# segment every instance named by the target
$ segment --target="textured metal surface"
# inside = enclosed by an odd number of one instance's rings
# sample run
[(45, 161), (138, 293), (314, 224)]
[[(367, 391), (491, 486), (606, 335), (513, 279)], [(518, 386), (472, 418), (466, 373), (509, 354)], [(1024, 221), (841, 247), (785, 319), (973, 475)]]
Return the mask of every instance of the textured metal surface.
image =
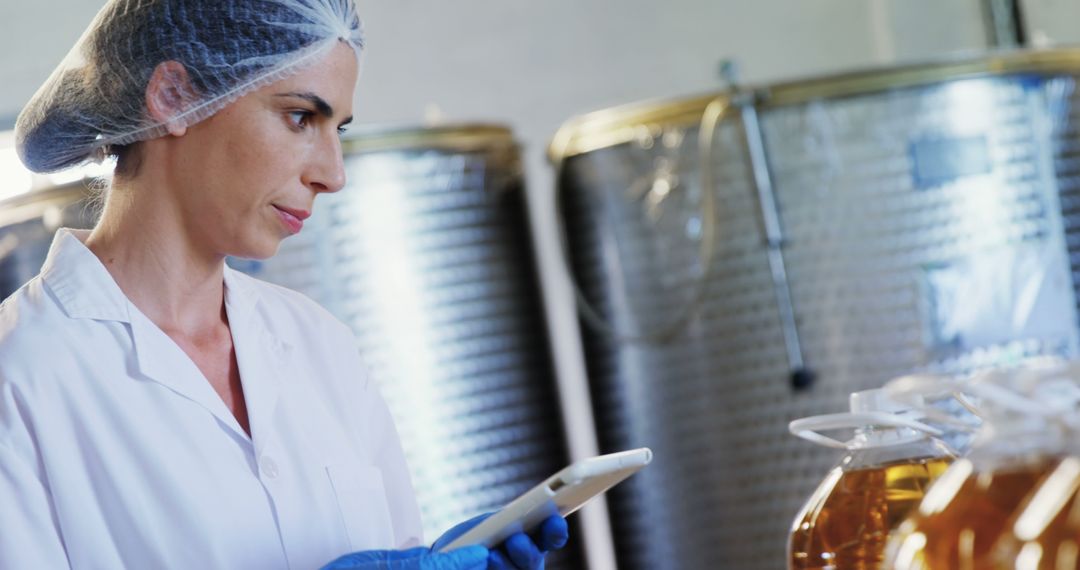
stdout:
[[(848, 392), (880, 386), (887, 378), (921, 369), (960, 371), (1042, 353), (1076, 354), (1078, 335), (1074, 288), (1066, 252), (1066, 235), (1075, 277), (1080, 257), (1080, 165), (1072, 78), (1028, 74), (962, 79), (761, 108), (759, 115), (784, 239), (783, 252), (804, 358), (819, 380), (810, 390), (793, 392), (756, 194), (741, 124), (732, 120), (720, 127), (712, 162), (718, 200), (717, 244), (706, 298), (683, 335), (666, 344), (628, 343), (586, 328), (586, 351), (601, 443), (606, 451), (648, 444), (657, 455), (653, 466), (614, 493), (610, 502), (621, 568), (782, 568), (790, 519), (838, 456), (790, 437), (785, 424), (798, 417), (843, 410)], [(561, 182), (575, 273), (590, 299), (623, 332), (648, 327), (685, 300), (694, 280), (696, 246), (686, 233), (696, 215), (698, 170), (695, 128), (683, 125), (650, 128), (654, 136), (578, 154), (565, 162)], [(656, 179), (659, 162), (679, 162), (681, 187), (666, 198), (670, 220), (647, 216), (641, 203), (626, 199), (626, 189)], [(682, 144), (667, 147), (662, 140), (677, 131)]]
[(1066, 76), (1048, 80), (1045, 88), (1051, 112), (1051, 138), (1050, 143), (1055, 183), (1058, 189), (1058, 201), (1061, 213), (1076, 299), (1080, 304), (1080, 93), (1077, 89), (1077, 77)]
[[(738, 567), (730, 556), (731, 541), (720, 541), (725, 525), (751, 523), (730, 512), (740, 489), (738, 455), (754, 440), (740, 441), (738, 437), (749, 435), (737, 425), (732, 391), (746, 391), (784, 376), (787, 364), (764, 243), (759, 232), (753, 188), (738, 129), (727, 123), (717, 136), (715, 177), (719, 178), (717, 243), (708, 294), (688, 332), (665, 345), (621, 344), (611, 337), (586, 331), (586, 352), (601, 445), (606, 451), (648, 444), (656, 455), (650, 468), (611, 492), (610, 503), (621, 568), (705, 568)], [(696, 228), (700, 215), (700, 190), (696, 182), (696, 144), (693, 134), (672, 135), (666, 138), (682, 142), (664, 146), (662, 139), (648, 149), (636, 144), (579, 156), (566, 165), (566, 209), (578, 273), (587, 293), (621, 331), (645, 333), (690, 300), (701, 276)], [(680, 185), (664, 204), (665, 218), (654, 222), (637, 203), (625, 201), (623, 189), (646, 183), (655, 177), (657, 163), (678, 160)], [(761, 412), (761, 404), (740, 413)]]
[[(321, 196), (303, 233), (286, 240), (275, 257), (260, 263), (237, 261), (233, 265), (265, 279), (306, 293), (354, 328), (371, 375), (378, 380), (394, 415), (411, 466), (429, 539), (468, 517), (499, 508), (567, 463), (567, 459), (524, 202), (517, 148), (505, 130), (488, 135), (486, 144), (473, 137), (466, 146), (426, 145), (414, 134), (408, 149), (395, 142), (382, 151), (369, 144), (346, 146), (347, 187), (339, 193)], [(549, 561), (552, 568), (581, 567), (579, 543)]]

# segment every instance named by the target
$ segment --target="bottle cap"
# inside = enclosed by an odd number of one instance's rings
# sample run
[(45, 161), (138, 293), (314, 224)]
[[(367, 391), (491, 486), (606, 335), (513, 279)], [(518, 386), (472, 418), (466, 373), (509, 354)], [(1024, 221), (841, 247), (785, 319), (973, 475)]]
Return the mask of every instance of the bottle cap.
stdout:
[(862, 391), (851, 393), (849, 399), (850, 412), (854, 413), (875, 412), (900, 413), (913, 412), (920, 409), (923, 405), (923, 399), (919, 396), (913, 396), (905, 402), (901, 402), (895, 399), (884, 389), (871, 389)]

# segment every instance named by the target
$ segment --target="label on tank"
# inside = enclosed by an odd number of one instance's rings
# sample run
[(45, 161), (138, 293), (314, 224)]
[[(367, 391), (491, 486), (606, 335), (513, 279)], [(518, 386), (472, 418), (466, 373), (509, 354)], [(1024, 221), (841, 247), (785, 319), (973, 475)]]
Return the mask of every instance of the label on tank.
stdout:
[(910, 142), (910, 152), (912, 163), (912, 175), (915, 188), (922, 189), (936, 187), (964, 177), (987, 174), (992, 171), (993, 165), (986, 136), (980, 136), (923, 138)]

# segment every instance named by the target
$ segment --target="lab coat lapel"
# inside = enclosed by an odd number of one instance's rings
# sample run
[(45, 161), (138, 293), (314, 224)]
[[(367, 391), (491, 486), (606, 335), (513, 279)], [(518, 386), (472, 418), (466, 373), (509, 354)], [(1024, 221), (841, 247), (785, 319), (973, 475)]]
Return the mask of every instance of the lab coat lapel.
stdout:
[[(91, 318), (126, 322), (130, 325), (137, 369), (146, 380), (155, 382), (203, 407), (242, 438), (248, 437), (231, 412), (192, 359), (163, 331), (128, 300), (102, 264), (83, 244), (90, 232), (64, 229), (58, 231), (42, 271), (44, 280), (71, 318)], [(291, 346), (270, 332), (273, 328), (258, 309), (258, 290), (248, 282), (249, 278), (225, 266), (224, 273), (226, 310), (228, 315), (256, 451), (272, 440), (273, 416), (279, 393), (281, 375), (287, 374)]]
[(143, 378), (157, 383), (205, 408), (222, 422), (246, 437), (241, 427), (197, 366), (180, 347), (136, 307), (125, 295), (102, 263), (82, 242), (89, 236), (90, 231), (61, 229), (57, 233), (42, 271), (43, 279), (70, 318), (108, 320), (127, 323), (130, 328), (135, 355), (134, 364)]
[(275, 425), (274, 416), (281, 388), (282, 378), (291, 368), (292, 345), (275, 334), (264, 313), (267, 307), (260, 307), (258, 291), (247, 282), (248, 277), (237, 274), (227, 267), (225, 276), (226, 288), (226, 309), (229, 319), (256, 455), (260, 455), (275, 439)]
[(132, 304), (130, 310), (131, 318), (130, 322), (139, 372), (148, 380), (156, 382), (203, 407), (223, 423), (245, 437), (246, 435), (233, 415), (191, 358), (166, 334), (144, 315)]

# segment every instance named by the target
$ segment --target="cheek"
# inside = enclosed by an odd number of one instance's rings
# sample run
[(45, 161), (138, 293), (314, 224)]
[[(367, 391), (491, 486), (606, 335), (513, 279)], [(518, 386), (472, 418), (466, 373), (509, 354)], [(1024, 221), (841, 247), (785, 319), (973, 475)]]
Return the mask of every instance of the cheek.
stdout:
[(279, 116), (269, 113), (264, 114), (236, 107), (232, 112), (222, 112), (198, 134), (198, 140), (189, 146), (195, 154), (185, 169), (193, 179), (195, 206), (201, 210), (209, 206), (213, 209), (215, 222), (228, 226), (236, 226), (240, 220), (253, 215), (294, 187), (299, 179), (299, 167), (307, 150), (297, 143), (300, 137), (288, 130)]
[(226, 215), (245, 216), (252, 210), (257, 210), (268, 202), (276, 189), (282, 186), (278, 172), (280, 167), (269, 153), (272, 148), (253, 141), (247, 144), (234, 144), (229, 146), (226, 159), (214, 173), (215, 180), (209, 180), (207, 186), (214, 188), (218, 195), (212, 198), (214, 202), (218, 203)]
[(229, 138), (226, 142), (225, 151), (230, 167), (239, 174), (255, 172), (260, 167), (270, 166), (265, 156), (267, 152), (266, 138), (255, 132), (243, 132)]
[(282, 133), (283, 129), (264, 128), (249, 131), (243, 136), (230, 140), (228, 145), (229, 167), (233, 175), (232, 182), (243, 186), (247, 193), (262, 195), (279, 190), (289, 185), (289, 178), (302, 158), (305, 149), (296, 148), (295, 141), (289, 140), (289, 133)]

